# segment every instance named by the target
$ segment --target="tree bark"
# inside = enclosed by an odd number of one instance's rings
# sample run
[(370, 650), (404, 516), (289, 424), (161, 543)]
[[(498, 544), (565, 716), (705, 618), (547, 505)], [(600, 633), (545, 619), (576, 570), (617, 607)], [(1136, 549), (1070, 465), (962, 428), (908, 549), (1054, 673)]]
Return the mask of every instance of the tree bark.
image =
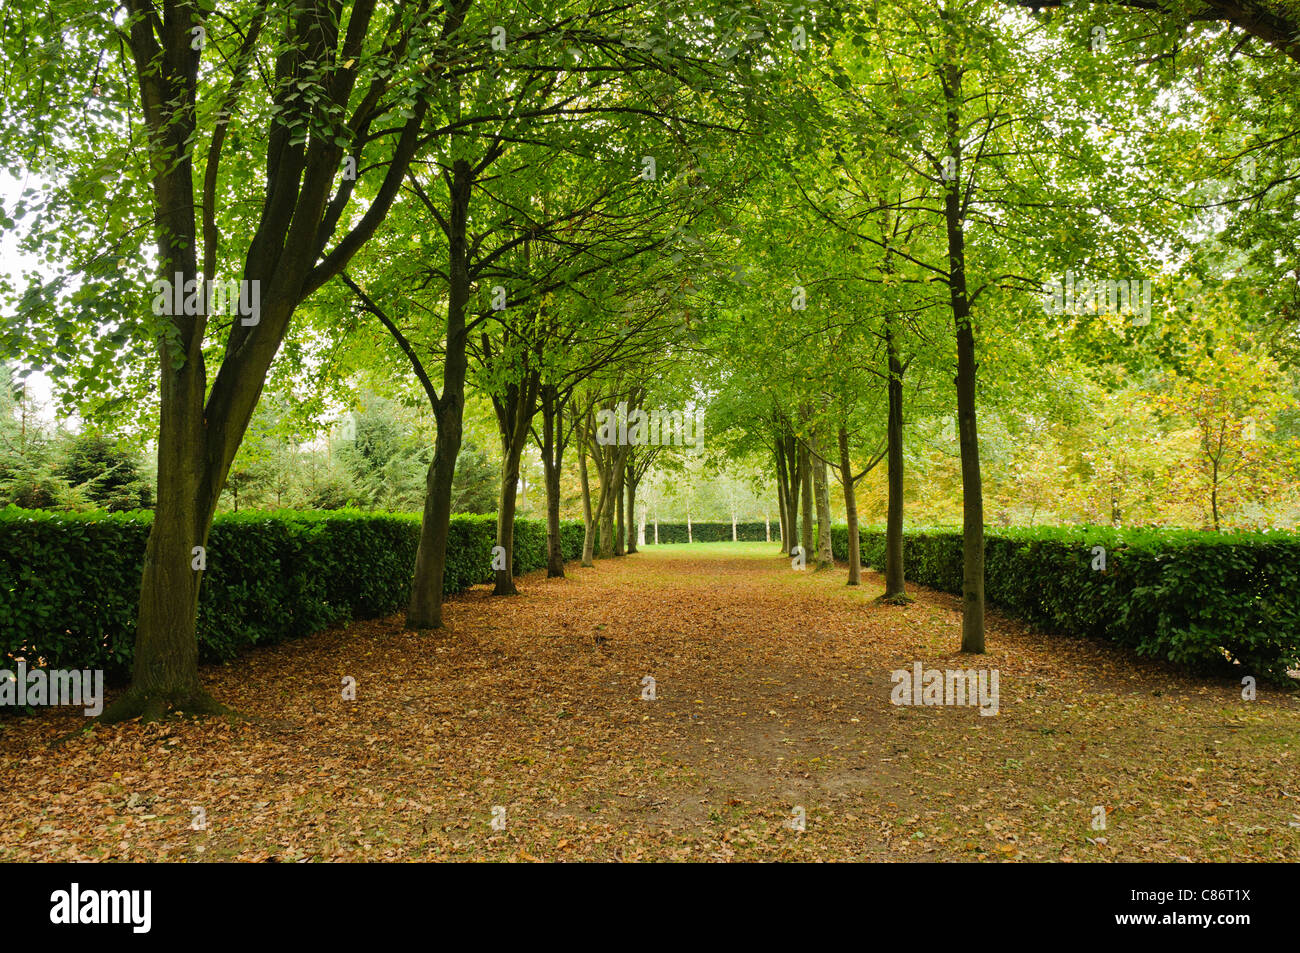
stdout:
[(611, 504), (611, 478), (602, 473), (602, 484), (601, 488), (598, 523), (599, 527), (598, 554), (603, 557), (608, 558), (614, 556), (615, 552), (614, 537), (615, 532), (614, 521), (615, 515), (614, 511), (616, 507)]
[(817, 515), (817, 571), (833, 568), (834, 562), (830, 535), (831, 529), (831, 521), (827, 465), (824, 459), (819, 455), (814, 459), (810, 458), (814, 473)]
[(564, 449), (563, 410), (561, 400), (554, 385), (544, 385), (541, 392), (543, 423), (543, 443), (542, 450), (546, 496), (547, 548), (547, 578), (565, 577), (560, 522), (560, 501), (562, 466)]
[(519, 471), (519, 455), (507, 455), (503, 462), (497, 518), (496, 545), (504, 550), (504, 568), (494, 570), (494, 587), (492, 595), (498, 596), (519, 594), (514, 581), (513, 541)]
[(887, 469), (888, 491), (885, 566), (885, 592), (882, 598), (892, 601), (908, 601), (905, 580), (903, 522), (904, 515), (903, 428), (903, 368), (893, 333), (892, 318), (886, 317), (885, 336), (889, 367), (887, 445)]
[[(591, 498), (589, 474), (587, 464), (586, 437), (585, 429), (579, 435), (579, 468), (584, 521), (584, 536), (581, 566), (589, 567), (594, 566), (595, 522)], [(585, 424), (578, 424), (585, 428)]]
[(468, 363), (467, 354), (466, 310), (470, 294), (469, 257), (467, 225), (473, 174), (468, 161), (461, 159), (454, 162), (450, 183), (448, 316), (442, 392), (434, 408), (437, 425), (434, 456), (426, 479), (426, 495), (406, 623), (408, 629), (424, 630), (440, 628), (447, 546), (451, 513), (454, 470), (463, 435), (464, 389)]
[(495, 580), (493, 595), (518, 595), (513, 572), (514, 564), (513, 553), (514, 524), (520, 475), (520, 462), (536, 407), (539, 384), (538, 372), (525, 369), (520, 380), (507, 385), (504, 396), (493, 399), (502, 443), (503, 461), (499, 500), (496, 542), (505, 552), (505, 569), (494, 570)]
[(800, 499), (803, 482), (799, 462), (800, 461), (798, 440), (788, 430), (784, 441), (786, 454), (787, 494), (787, 524), (790, 530), (789, 545), (790, 550), (799, 545), (801, 536), (800, 529)]
[(812, 553), (813, 545), (813, 506), (812, 467), (810, 462), (808, 448), (801, 441), (798, 452), (798, 468), (801, 491), (801, 526), (800, 545), (803, 551), (803, 557), (806, 563)]
[(956, 53), (949, 51), (950, 61), (944, 66), (944, 91), (947, 104), (947, 136), (956, 174), (945, 190), (945, 214), (949, 262), (949, 285), (957, 348), (957, 372), (955, 380), (963, 494), (963, 585), (962, 652), (977, 653), (985, 652), (984, 607), (984, 543), (982, 485), (976, 415), (976, 376), (975, 343), (968, 294), (965, 268), (963, 211), (961, 206), (960, 107), (962, 93), (960, 69), (955, 60)]
[(615, 492), (614, 556), (620, 557), (626, 554), (626, 524), (624, 512), (625, 506), (626, 466), (620, 466), (616, 475)]
[(616, 511), (621, 509), (622, 479), (629, 447), (625, 445), (610, 445), (599, 449), (596, 456), (601, 479), (601, 489), (596, 514), (599, 531), (598, 554), (605, 558), (622, 554), (622, 548), (615, 525)]
[(784, 453), (778, 441), (776, 453), (777, 472), (778, 517), (780, 537), (780, 551), (783, 555), (788, 554), (792, 537), (788, 521), (788, 477)]
[(635, 476), (632, 465), (628, 464), (625, 480), (626, 491), (626, 511), (627, 537), (626, 553), (631, 554), (637, 552), (636, 517), (635, 505), (637, 485), (638, 481)]
[(849, 453), (848, 431), (841, 425), (838, 432), (839, 458), (841, 477), (844, 490), (848, 536), (847, 543), (847, 556), (849, 564), (848, 586), (856, 586), (860, 584), (861, 572), (860, 537), (856, 499), (856, 491)]

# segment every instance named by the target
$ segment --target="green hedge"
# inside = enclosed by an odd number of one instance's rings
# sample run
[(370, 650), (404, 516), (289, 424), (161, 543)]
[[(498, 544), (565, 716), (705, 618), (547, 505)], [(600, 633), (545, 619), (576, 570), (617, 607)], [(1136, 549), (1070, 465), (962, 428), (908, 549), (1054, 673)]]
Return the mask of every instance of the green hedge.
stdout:
[[(694, 542), (732, 542), (732, 524), (728, 522), (692, 522), (690, 536)], [(687, 524), (683, 522), (659, 522), (658, 527), (659, 544), (688, 542)], [(736, 539), (741, 542), (762, 542), (766, 540), (765, 524), (761, 522), (738, 522), (736, 526)], [(646, 525), (646, 540), (648, 545), (654, 545), (655, 528), (653, 523), (648, 521)], [(774, 520), (770, 523), (772, 540), (780, 541), (779, 521)]]
[[(405, 606), (418, 538), (419, 516), (343, 511), (234, 513), (218, 515), (210, 534), (198, 616), (199, 646), (204, 661), (226, 661), (251, 645), (268, 644), (306, 635), (337, 622), (384, 615)], [(130, 671), (138, 595), (146, 542), (152, 518), (151, 512), (67, 514), (9, 508), (0, 510), (0, 668), (15, 657), (38, 658), (51, 668), (103, 668), (111, 679), (120, 679)], [(491, 550), (495, 542), (495, 516), (453, 516), (450, 529), (444, 589), (449, 594), (491, 580)], [(538, 520), (518, 519), (515, 531), (514, 569), (519, 575), (545, 566), (545, 525)], [(582, 524), (562, 523), (562, 544), (567, 560), (581, 558)]]
[[(1253, 674), (1279, 678), (1300, 665), (1300, 534), (1280, 532), (1216, 532), (1078, 527), (985, 530), (985, 595), (991, 603), (1051, 632), (1101, 637), (1130, 647), (1142, 655), (1161, 658), (1195, 669), (1207, 669), (1231, 657)], [(904, 534), (905, 577), (919, 584), (960, 595), (962, 583), (962, 538), (960, 529), (917, 529)], [(865, 527), (860, 530), (862, 563), (880, 569), (884, 568), (884, 529)], [(836, 558), (847, 558), (847, 527), (835, 527), (831, 537)], [(1092, 569), (1098, 545), (1105, 550), (1105, 570)]]

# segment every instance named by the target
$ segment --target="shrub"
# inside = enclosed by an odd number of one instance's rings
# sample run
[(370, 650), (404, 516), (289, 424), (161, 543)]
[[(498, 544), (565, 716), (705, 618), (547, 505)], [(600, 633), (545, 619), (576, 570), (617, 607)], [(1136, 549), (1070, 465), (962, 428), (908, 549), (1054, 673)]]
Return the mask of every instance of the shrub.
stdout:
[[(732, 541), (732, 524), (728, 522), (693, 522), (691, 524), (690, 538), (695, 542), (709, 542)], [(686, 522), (658, 522), (658, 536), (660, 544), (689, 542)], [(766, 540), (765, 523), (756, 522), (737, 522), (736, 527), (737, 542), (762, 542)], [(653, 545), (655, 538), (654, 523), (646, 522), (646, 540), (648, 545)], [(780, 540), (779, 521), (774, 521), (769, 524), (771, 528), (771, 537), (774, 542)]]
[[(381, 616), (406, 605), (419, 530), (419, 516), (342, 511), (320, 513), (291, 511), (222, 513), (214, 521), (207, 547), (207, 563), (197, 619), (200, 653), (203, 661), (226, 661), (249, 647), (307, 635), (336, 622)], [(103, 668), (111, 679), (120, 679), (130, 672), (138, 594), (152, 513), (55, 513), (9, 508), (0, 510), (0, 668), (18, 656), (54, 668)], [(491, 579), (491, 549), (495, 542), (495, 516), (455, 516), (451, 521), (444, 589), (448, 594)], [(521, 574), (545, 566), (545, 526), (538, 521), (519, 519), (515, 531), (515, 572)], [(581, 556), (582, 524), (562, 523), (561, 538), (567, 560)]]
[[(1197, 670), (1207, 670), (1229, 659), (1241, 663), (1249, 673), (1280, 679), (1300, 664), (1300, 534), (1273, 532), (1211, 532), (1176, 529), (1034, 528), (985, 530), (985, 583), (988, 602), (1046, 630), (1063, 634), (1099, 637), (1131, 647), (1140, 655), (1160, 658)], [(907, 578), (921, 585), (960, 595), (962, 586), (962, 535), (960, 529), (917, 529), (904, 534), (904, 565)], [(865, 526), (860, 531), (863, 564), (883, 570), (884, 530)], [(847, 527), (835, 527), (831, 537), (837, 559), (847, 556)], [(1100, 562), (1095, 546), (1104, 549), (1105, 569), (1094, 569)]]

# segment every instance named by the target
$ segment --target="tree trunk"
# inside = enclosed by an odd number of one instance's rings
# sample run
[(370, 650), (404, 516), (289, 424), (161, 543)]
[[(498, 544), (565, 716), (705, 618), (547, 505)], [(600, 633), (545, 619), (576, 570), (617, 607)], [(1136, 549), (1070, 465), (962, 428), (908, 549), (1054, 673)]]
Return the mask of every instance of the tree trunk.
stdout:
[[(452, 487), (455, 463), (462, 437), (463, 392), (458, 409), (439, 407), (434, 457), (427, 471), (425, 500), (412, 582), (411, 596), (405, 624), (408, 629), (425, 630), (440, 628), (442, 624), (441, 612), (452, 501)], [(445, 370), (442, 399), (448, 398), (448, 374)]]
[(629, 472), (625, 480), (627, 491), (626, 495), (627, 501), (626, 506), (627, 540), (626, 553), (631, 554), (637, 552), (636, 517), (635, 505), (637, 484), (633, 474)]
[(812, 471), (807, 447), (800, 442), (798, 453), (798, 468), (801, 502), (800, 544), (805, 562), (809, 559), (813, 549), (813, 504)]
[(786, 521), (790, 532), (788, 549), (792, 549), (800, 544), (800, 500), (803, 483), (799, 462), (800, 458), (798, 442), (791, 432), (785, 438), (787, 486), (787, 514)]
[(594, 565), (595, 521), (591, 499), (590, 484), (587, 462), (587, 437), (585, 429), (586, 423), (581, 421), (576, 425), (581, 429), (577, 432), (579, 469), (584, 522), (584, 536), (581, 566), (590, 567)]
[(1213, 528), (1217, 533), (1220, 529), (1220, 521), (1217, 495), (1217, 491), (1219, 480), (1219, 460), (1216, 456), (1212, 462), (1212, 476), (1211, 501)]
[[(147, 721), (160, 717), (170, 709), (199, 713), (221, 710), (202, 688), (199, 677), (196, 620), (202, 572), (193, 568), (196, 558), (193, 547), (206, 547), (212, 509), (202, 498), (197, 474), (204, 463), (191, 443), (176, 438), (183, 429), (168, 419), (169, 402), (164, 398), (159, 447), (158, 493), (153, 524), (149, 535), (142, 578), (132, 679), (127, 695), (104, 711), (104, 720), (113, 721), (141, 714)], [(182, 460), (190, 460), (190, 466), (176, 465)]]
[(467, 223), (473, 174), (468, 161), (461, 159), (454, 163), (450, 184), (448, 316), (442, 392), (434, 409), (437, 425), (434, 456), (426, 478), (426, 495), (406, 623), (406, 628), (420, 630), (439, 628), (442, 624), (441, 612), (451, 511), (454, 470), (463, 435), (464, 388), (467, 368), (466, 311), (470, 293), (469, 258)]
[(888, 488), (884, 599), (894, 601), (910, 601), (907, 596), (904, 571), (903, 504), (903, 377), (904, 373), (893, 334), (891, 319), (886, 318), (885, 335), (889, 366), (887, 448)]
[(840, 472), (844, 490), (847, 528), (847, 555), (849, 566), (848, 586), (856, 586), (860, 584), (861, 574), (860, 531), (859, 533), (855, 483), (852, 472), (847, 431), (844, 426), (840, 426), (838, 433)]
[[(126, 694), (100, 713), (106, 723), (140, 715), (151, 721), (174, 709), (201, 714), (223, 710), (203, 689), (198, 672), (197, 611), (203, 571), (194, 568), (196, 545), (204, 548), (227, 467), (220, 467), (220, 456), (232, 441), (231, 458), (242, 437), (244, 426), (229, 427), (224, 420), (209, 421), (205, 405), (207, 376), (203, 347), (204, 328), (201, 319), (181, 314), (170, 318), (182, 350), (180, 362), (174, 359), (168, 342), (160, 337), (160, 406), (156, 505), (147, 543), (139, 598), (131, 684)], [(159, 255), (171, 281), (178, 273), (186, 283), (197, 278), (191, 158), (183, 140), (192, 127), (193, 113), (182, 111), (171, 127), (162, 131), (162, 150), (174, 158), (175, 166), (154, 179), (155, 230)], [(171, 61), (151, 68), (176, 72), (177, 94), (194, 101), (194, 72)], [(146, 68), (135, 51), (140, 70)]]
[(621, 464), (618, 468), (615, 480), (615, 517), (614, 556), (620, 557), (626, 554), (626, 536), (625, 499), (626, 467)]
[(495, 570), (495, 583), (493, 595), (513, 595), (519, 593), (514, 581), (513, 541), (515, 517), (520, 476), (520, 462), (532, 419), (536, 411), (538, 377), (536, 371), (525, 371), (520, 381), (507, 387), (504, 398), (495, 402), (502, 443), (503, 461), (499, 500), (496, 542), (505, 552), (504, 569)]
[(961, 75), (955, 60), (944, 67), (944, 89), (948, 105), (947, 119), (950, 154), (954, 157), (956, 174), (945, 190), (945, 213), (949, 260), (949, 284), (957, 347), (957, 374), (955, 379), (963, 493), (963, 587), (962, 652), (978, 653), (985, 652), (984, 611), (984, 552), (982, 486), (976, 418), (976, 375), (975, 344), (968, 297), (965, 269), (963, 212), (961, 206), (960, 123)]
[(601, 486), (595, 513), (595, 518), (598, 532), (597, 553), (605, 559), (613, 555), (614, 508), (610, 503), (611, 486), (613, 481), (608, 459), (611, 452), (607, 447), (605, 450), (596, 449), (593, 455), (599, 472)]
[(817, 570), (833, 568), (834, 562), (830, 535), (831, 529), (831, 521), (827, 465), (823, 457), (817, 456), (814, 461), (810, 456), (810, 462), (813, 466), (815, 486), (817, 515)]
[(547, 548), (547, 578), (564, 577), (564, 560), (560, 524), (560, 500), (563, 453), (563, 411), (554, 385), (546, 385), (542, 390), (543, 440), (542, 450), (546, 496)]
[(598, 523), (599, 529), (598, 554), (606, 558), (614, 556), (614, 530), (615, 506), (611, 504), (612, 476), (602, 473), (602, 484), (598, 507)]
[(492, 595), (497, 596), (519, 594), (513, 576), (513, 541), (519, 471), (519, 455), (511, 455), (504, 462), (500, 489), (496, 537), (496, 545), (504, 550), (504, 568), (494, 570), (494, 587)]
[(792, 537), (788, 522), (788, 477), (784, 454), (778, 442), (776, 455), (777, 467), (778, 516), (780, 537), (780, 554), (788, 554)]

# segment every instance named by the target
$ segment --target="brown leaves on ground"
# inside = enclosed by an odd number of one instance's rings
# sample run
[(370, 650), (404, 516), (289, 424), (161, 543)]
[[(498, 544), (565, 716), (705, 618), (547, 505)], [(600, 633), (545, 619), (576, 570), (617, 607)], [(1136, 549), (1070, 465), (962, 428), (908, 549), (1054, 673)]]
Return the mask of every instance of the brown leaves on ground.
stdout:
[[(1193, 679), (1106, 645), (1046, 636), (990, 615), (986, 656), (961, 656), (958, 600), (914, 587), (912, 606), (873, 605), (883, 586), (872, 572), (856, 590), (844, 586), (845, 570), (795, 573), (770, 544), (662, 546), (551, 581), (536, 573), (520, 580), (521, 597), (493, 598), (483, 586), (449, 601), (446, 629), (425, 636), (402, 630), (400, 616), (336, 629), (204, 671), (207, 688), (251, 719), (101, 727), (50, 747), (85, 719), (65, 709), (0, 722), (0, 860), (753, 860), (1300, 860), (1300, 707), (1295, 696), (1263, 684), (1255, 701), (1243, 701), (1237, 682)], [(894, 706), (890, 673), (919, 661), (927, 668), (997, 668), (1000, 678), (1000, 714), (983, 718), (975, 708)], [(343, 700), (343, 679), (356, 679), (356, 701)], [(656, 700), (642, 699), (646, 675), (653, 677)]]

